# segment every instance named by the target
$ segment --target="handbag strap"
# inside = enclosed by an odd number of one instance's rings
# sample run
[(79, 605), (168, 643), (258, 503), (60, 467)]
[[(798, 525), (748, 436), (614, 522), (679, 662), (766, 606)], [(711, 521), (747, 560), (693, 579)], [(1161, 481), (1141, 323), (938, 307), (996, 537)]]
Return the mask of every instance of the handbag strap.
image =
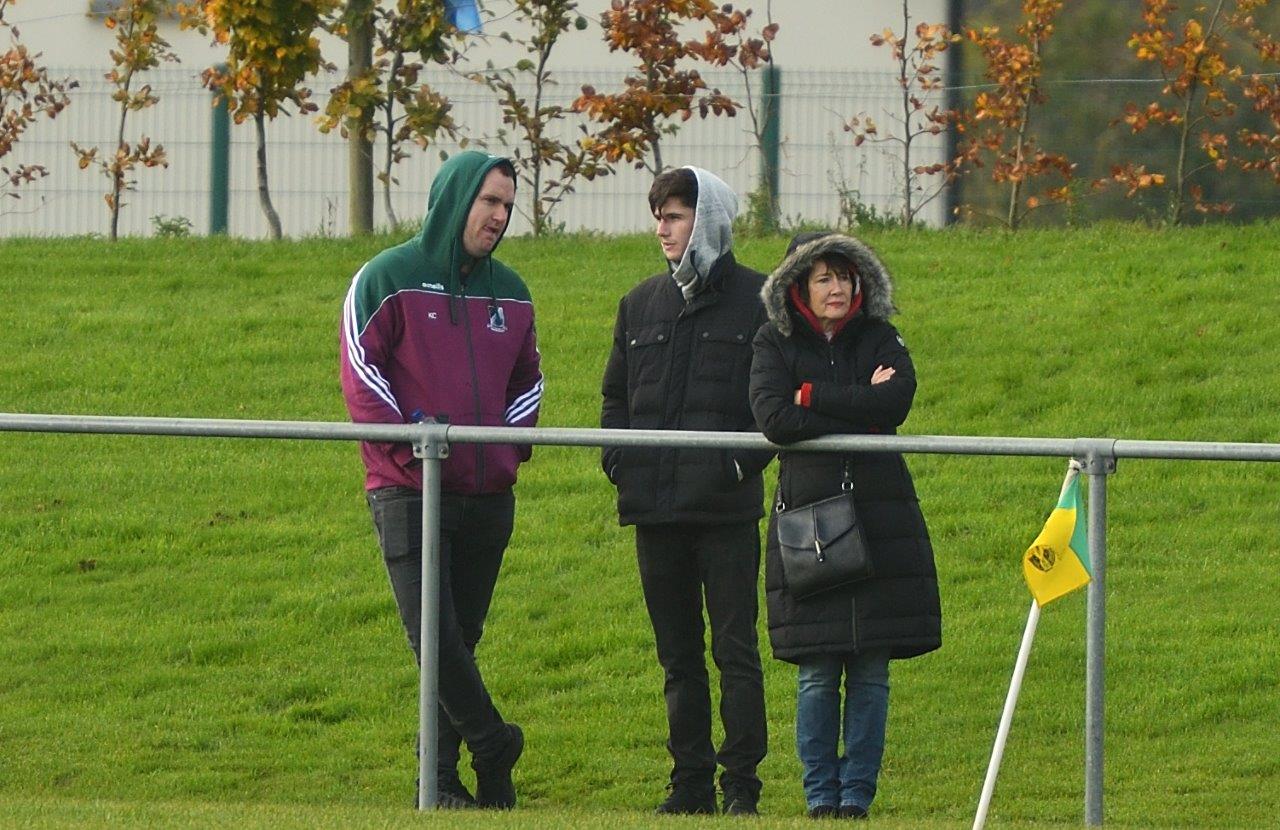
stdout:
[[(841, 490), (843, 492), (852, 492), (853, 486), (849, 461), (846, 457), (843, 464)], [(781, 513), (787, 509), (786, 503), (783, 497), (781, 480), (777, 487), (774, 509), (776, 513)]]

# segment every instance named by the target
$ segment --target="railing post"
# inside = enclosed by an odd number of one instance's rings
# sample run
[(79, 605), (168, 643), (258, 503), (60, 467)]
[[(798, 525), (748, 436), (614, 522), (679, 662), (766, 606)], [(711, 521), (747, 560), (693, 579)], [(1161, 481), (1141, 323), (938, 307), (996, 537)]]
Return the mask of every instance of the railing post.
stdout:
[(1087, 629), (1085, 727), (1085, 825), (1092, 827), (1102, 826), (1103, 820), (1105, 708), (1105, 622), (1107, 477), (1115, 473), (1114, 441), (1081, 439), (1078, 443), (1083, 450), (1077, 457), (1089, 477), (1088, 516), (1088, 532), (1091, 579), (1087, 591)]
[(418, 810), (432, 810), (437, 806), (438, 724), (439, 698), (438, 671), (440, 572), (440, 502), (442, 461), (448, 456), (447, 425), (430, 423), (424, 425), (422, 437), (414, 445), (415, 456), (422, 459), (423, 486), (422, 495), (422, 518), (420, 616), (419, 648), (420, 652), (418, 802)]

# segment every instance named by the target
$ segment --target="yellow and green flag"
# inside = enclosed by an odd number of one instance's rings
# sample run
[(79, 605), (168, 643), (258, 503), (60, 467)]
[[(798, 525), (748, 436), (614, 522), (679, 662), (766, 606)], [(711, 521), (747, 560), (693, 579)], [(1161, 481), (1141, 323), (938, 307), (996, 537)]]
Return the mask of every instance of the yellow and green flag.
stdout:
[(1023, 556), (1023, 573), (1029, 588), (1038, 606), (1043, 606), (1087, 584), (1091, 578), (1085, 513), (1081, 500), (1079, 475), (1073, 470), (1056, 506), (1039, 534)]

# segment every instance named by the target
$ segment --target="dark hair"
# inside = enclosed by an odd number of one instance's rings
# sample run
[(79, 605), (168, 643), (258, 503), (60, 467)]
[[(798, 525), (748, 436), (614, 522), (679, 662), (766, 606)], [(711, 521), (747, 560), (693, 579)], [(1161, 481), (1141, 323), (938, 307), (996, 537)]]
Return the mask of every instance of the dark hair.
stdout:
[(656, 177), (648, 193), (648, 201), (652, 213), (656, 215), (663, 204), (670, 198), (677, 198), (686, 208), (695, 209), (698, 195), (698, 185), (696, 176), (691, 169), (681, 168), (667, 171)]
[[(809, 271), (812, 272), (814, 266), (821, 262), (830, 271), (844, 272), (852, 279), (857, 271), (852, 261), (848, 258), (840, 254), (828, 252), (816, 257), (811, 264)], [(800, 295), (805, 304), (809, 302), (809, 291), (808, 286), (809, 274), (805, 274), (803, 278), (797, 280), (796, 284)]]
[(789, 256), (796, 250), (803, 245), (813, 241), (827, 236), (834, 235), (833, 231), (822, 230), (824, 231), (811, 231), (798, 233), (792, 239), (786, 251), (785, 256)]
[(506, 158), (502, 158), (490, 169), (490, 173), (494, 170), (499, 170), (518, 185), (518, 178), (512, 161)]

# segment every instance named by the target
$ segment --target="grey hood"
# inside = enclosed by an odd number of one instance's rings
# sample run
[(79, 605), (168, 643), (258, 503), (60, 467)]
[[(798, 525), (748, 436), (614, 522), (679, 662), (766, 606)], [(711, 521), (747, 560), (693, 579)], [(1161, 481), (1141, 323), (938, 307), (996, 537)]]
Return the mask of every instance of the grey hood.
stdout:
[(680, 262), (672, 270), (672, 276), (680, 286), (686, 301), (698, 294), (704, 287), (713, 264), (732, 248), (732, 224), (738, 209), (738, 200), (734, 191), (722, 180), (708, 171), (692, 166), (686, 166), (696, 177), (698, 189), (694, 220), (689, 243)]
[(838, 254), (850, 260), (860, 278), (863, 298), (859, 313), (873, 319), (886, 320), (897, 310), (893, 303), (893, 285), (888, 271), (871, 249), (853, 237), (834, 233), (806, 233), (795, 237), (782, 262), (769, 276), (761, 291), (762, 300), (770, 321), (784, 337), (792, 334), (792, 304), (788, 294), (792, 284), (807, 278), (814, 262), (824, 254)]

